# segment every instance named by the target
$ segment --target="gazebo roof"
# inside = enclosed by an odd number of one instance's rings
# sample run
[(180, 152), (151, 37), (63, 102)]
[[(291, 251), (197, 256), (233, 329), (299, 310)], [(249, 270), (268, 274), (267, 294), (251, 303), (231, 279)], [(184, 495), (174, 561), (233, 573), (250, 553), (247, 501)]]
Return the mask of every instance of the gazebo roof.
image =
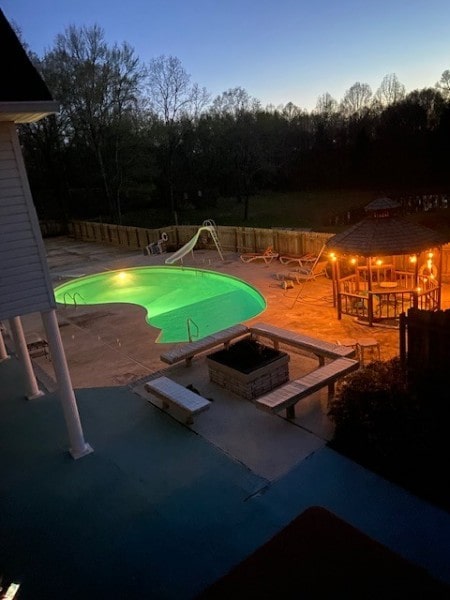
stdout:
[(47, 86), (25, 51), (11, 26), (0, 9), (0, 69), (1, 75), (0, 98), (0, 121), (9, 121), (20, 123), (33, 122), (47, 115), (58, 111), (58, 103), (54, 101)]
[(379, 198), (371, 202), (365, 206), (365, 210), (367, 213), (376, 211), (387, 210), (392, 213), (393, 211), (401, 208), (401, 206), (398, 202), (386, 197), (382, 197), (384, 198)]
[(344, 231), (330, 238), (326, 244), (327, 250), (335, 250), (341, 253), (351, 254), (368, 257), (375, 256), (391, 256), (417, 253), (432, 248), (441, 246), (447, 242), (449, 238), (431, 229), (414, 223), (403, 217), (390, 214), (392, 210), (399, 207), (398, 203), (386, 198), (381, 198), (370, 203), (365, 208), (370, 215), (361, 221)]

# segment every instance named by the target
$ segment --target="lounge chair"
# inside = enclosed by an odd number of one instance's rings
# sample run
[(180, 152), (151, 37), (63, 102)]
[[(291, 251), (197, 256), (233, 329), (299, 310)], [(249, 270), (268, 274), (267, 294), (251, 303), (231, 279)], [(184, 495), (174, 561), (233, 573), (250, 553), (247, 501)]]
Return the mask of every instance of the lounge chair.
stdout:
[(271, 263), (273, 259), (278, 258), (279, 253), (273, 252), (271, 245), (262, 253), (244, 253), (240, 255), (241, 260), (245, 263), (247, 263), (258, 260), (263, 260), (265, 263), (267, 265)]
[(303, 268), (307, 267), (317, 259), (316, 255), (309, 253), (307, 253), (301, 256), (289, 255), (280, 255), (279, 259), (282, 264), (288, 265), (294, 263), (298, 263), (299, 266)]
[(319, 277), (322, 276), (328, 277), (327, 268), (328, 260), (323, 260), (311, 263), (310, 267), (300, 267), (294, 270), (289, 270), (289, 276), (294, 279), (299, 283), (311, 280), (314, 280)]

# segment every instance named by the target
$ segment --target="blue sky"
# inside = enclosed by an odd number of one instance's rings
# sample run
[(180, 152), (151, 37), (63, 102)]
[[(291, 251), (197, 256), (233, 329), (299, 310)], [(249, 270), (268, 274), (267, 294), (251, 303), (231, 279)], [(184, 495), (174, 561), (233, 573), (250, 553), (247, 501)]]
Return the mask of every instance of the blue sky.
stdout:
[(265, 105), (291, 102), (307, 110), (314, 108), (318, 97), (327, 91), (338, 101), (355, 82), (368, 83), (374, 93), (386, 74), (395, 73), (407, 91), (432, 86), (439, 80), (443, 71), (450, 68), (450, 0), (322, 0), (318, 2), (297, 0), (0, 0), (0, 5), (6, 17), (18, 25), (26, 42), (40, 56), (52, 46), (56, 35), (63, 32), (70, 25), (101, 25), (109, 43), (128, 41), (144, 62), (163, 54), (178, 57), (194, 82), (207, 88), (213, 97), (230, 88), (241, 86)]

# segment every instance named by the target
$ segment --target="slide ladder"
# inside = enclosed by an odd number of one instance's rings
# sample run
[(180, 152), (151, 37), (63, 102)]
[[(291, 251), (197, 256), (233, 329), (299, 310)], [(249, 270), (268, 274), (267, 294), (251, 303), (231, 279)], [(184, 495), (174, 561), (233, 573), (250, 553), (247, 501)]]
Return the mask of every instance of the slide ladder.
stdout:
[(196, 233), (189, 241), (165, 260), (165, 264), (174, 264), (179, 260), (183, 263), (183, 258), (190, 252), (192, 252), (202, 231), (206, 231), (210, 233), (215, 244), (217, 250), (222, 261), (224, 260), (222, 249), (218, 237), (214, 221), (210, 220), (206, 220)]
[(216, 229), (216, 226), (214, 221), (210, 219), (208, 219), (203, 222), (203, 226), (208, 227), (212, 238), (214, 242), (220, 257), (223, 262), (224, 260), (223, 253)]

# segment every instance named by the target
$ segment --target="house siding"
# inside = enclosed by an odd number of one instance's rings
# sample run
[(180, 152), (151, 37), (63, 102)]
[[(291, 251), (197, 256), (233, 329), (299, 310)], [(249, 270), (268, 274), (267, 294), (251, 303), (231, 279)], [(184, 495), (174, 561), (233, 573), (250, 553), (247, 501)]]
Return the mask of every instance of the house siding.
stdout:
[(34, 205), (32, 199), (22, 155), (15, 125), (9, 122), (0, 122), (0, 320), (35, 312), (44, 312), (50, 310), (56, 306), (45, 254), (45, 250)]

